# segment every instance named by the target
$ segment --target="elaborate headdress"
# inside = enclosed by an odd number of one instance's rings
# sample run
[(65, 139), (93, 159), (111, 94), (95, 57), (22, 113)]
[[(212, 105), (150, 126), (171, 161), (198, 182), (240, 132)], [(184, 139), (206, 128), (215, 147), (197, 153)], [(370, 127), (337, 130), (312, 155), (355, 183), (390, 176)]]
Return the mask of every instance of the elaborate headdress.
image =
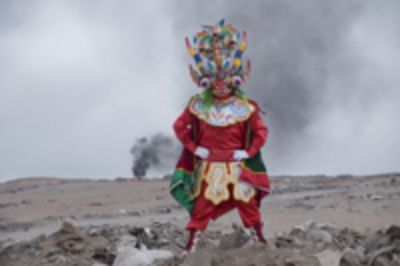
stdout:
[(246, 32), (240, 33), (230, 24), (225, 24), (223, 19), (215, 26), (203, 26), (203, 30), (199, 32), (193, 37), (192, 44), (187, 36), (186, 39), (186, 46), (189, 53), (193, 58), (195, 62), (196, 69), (189, 65), (190, 74), (194, 82), (199, 86), (206, 89), (212, 87), (214, 82), (218, 80), (225, 82), (228, 86), (239, 88), (242, 83), (247, 80), (250, 70), (250, 61), (243, 62), (242, 57), (247, 45)]

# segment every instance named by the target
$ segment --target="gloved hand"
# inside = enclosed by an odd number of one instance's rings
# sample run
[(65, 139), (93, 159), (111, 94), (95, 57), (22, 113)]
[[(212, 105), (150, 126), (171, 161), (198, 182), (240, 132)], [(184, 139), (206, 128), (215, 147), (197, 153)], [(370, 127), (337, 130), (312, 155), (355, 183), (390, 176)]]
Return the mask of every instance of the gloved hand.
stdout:
[(199, 157), (203, 159), (204, 159), (208, 158), (209, 154), (209, 150), (207, 148), (200, 146), (199, 145), (196, 149), (194, 154)]
[(244, 150), (235, 150), (233, 154), (233, 159), (237, 161), (242, 161), (240, 160), (248, 159), (249, 157), (248, 153)]

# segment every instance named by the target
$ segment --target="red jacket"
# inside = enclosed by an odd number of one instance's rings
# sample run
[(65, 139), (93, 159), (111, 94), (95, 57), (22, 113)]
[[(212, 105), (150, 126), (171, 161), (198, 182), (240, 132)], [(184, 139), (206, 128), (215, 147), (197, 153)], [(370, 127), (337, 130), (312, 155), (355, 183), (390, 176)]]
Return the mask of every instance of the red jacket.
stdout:
[[(198, 146), (202, 146), (210, 150), (210, 154), (208, 160), (213, 161), (233, 161), (233, 150), (245, 149), (247, 152), (250, 158), (257, 154), (265, 143), (268, 135), (268, 130), (259, 114), (259, 109), (253, 100), (251, 103), (256, 109), (247, 121), (239, 122), (232, 125), (221, 127), (211, 125), (200, 119), (190, 112), (188, 106), (177, 119), (173, 125), (175, 133), (185, 148), (194, 153)], [(246, 122), (252, 131), (252, 143), (247, 148), (247, 142), (246, 138), (247, 134), (246, 129), (247, 131)], [(196, 143), (192, 136), (193, 128), (198, 126), (197, 130)]]

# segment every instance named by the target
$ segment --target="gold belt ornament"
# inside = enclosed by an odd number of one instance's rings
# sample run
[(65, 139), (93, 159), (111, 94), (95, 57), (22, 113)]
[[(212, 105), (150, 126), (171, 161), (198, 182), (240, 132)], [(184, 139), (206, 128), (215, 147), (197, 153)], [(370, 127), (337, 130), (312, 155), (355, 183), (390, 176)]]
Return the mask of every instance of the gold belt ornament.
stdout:
[[(204, 193), (204, 197), (215, 205), (227, 200), (230, 198), (230, 193), (228, 187), (229, 183), (233, 185), (233, 197), (238, 200), (248, 203), (250, 200), (256, 193), (255, 189), (249, 184), (244, 182), (240, 182), (239, 179), (242, 167), (242, 162), (214, 162), (202, 161), (199, 168), (198, 177), (199, 185), (203, 179), (207, 183), (207, 187)], [(196, 194), (199, 195), (200, 185), (199, 188)]]

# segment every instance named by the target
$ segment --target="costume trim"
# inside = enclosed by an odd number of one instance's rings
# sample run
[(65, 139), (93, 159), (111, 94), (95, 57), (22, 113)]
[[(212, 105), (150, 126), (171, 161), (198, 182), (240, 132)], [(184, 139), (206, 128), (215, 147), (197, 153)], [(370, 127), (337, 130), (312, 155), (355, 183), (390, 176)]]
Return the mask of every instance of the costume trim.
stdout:
[(266, 175), (266, 172), (264, 171), (258, 171), (260, 172), (255, 171), (252, 169), (248, 167), (244, 164), (243, 163), (242, 168), (247, 170), (249, 171), (254, 175)]
[(193, 186), (195, 183), (193, 172), (191, 172), (180, 170), (175, 170), (171, 178), (170, 185), (170, 194), (174, 197), (176, 201), (180, 204), (190, 213), (191, 213), (194, 207), (194, 203), (192, 195), (192, 192), (196, 190)]
[(253, 114), (256, 109), (256, 107), (250, 103), (237, 97), (233, 96), (230, 100), (216, 103), (207, 109), (205, 105), (199, 95), (196, 95), (190, 102), (188, 107), (189, 111), (199, 119), (203, 121), (208, 124), (219, 127), (224, 127), (232, 125), (246, 121)]
[[(202, 161), (201, 166), (198, 172), (197, 178), (201, 183), (203, 180), (207, 183), (207, 187), (204, 193), (204, 197), (215, 205), (217, 205), (231, 197), (228, 185), (233, 184), (233, 197), (237, 200), (247, 203), (256, 195), (256, 191), (253, 185), (248, 182), (240, 181), (242, 162), (214, 162)], [(197, 190), (197, 195), (200, 193)]]

